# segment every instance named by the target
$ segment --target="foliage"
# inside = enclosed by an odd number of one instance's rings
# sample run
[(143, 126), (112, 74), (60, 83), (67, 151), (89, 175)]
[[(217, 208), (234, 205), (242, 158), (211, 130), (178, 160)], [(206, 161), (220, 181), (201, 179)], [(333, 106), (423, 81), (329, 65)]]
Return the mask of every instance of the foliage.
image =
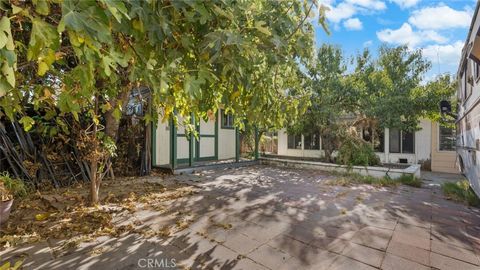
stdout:
[(14, 270), (21, 269), (21, 265), (22, 266), (25, 259), (20, 259), (16, 261), (15, 262), (12, 267), (10, 260), (4, 263), (0, 266), (0, 270)]
[(335, 177), (334, 179), (328, 181), (327, 184), (332, 185), (348, 186), (353, 185), (366, 184), (381, 187), (394, 186), (398, 186), (399, 182), (388, 177), (377, 178), (369, 175), (362, 175), (358, 173), (345, 172), (343, 173), (334, 173)]
[(380, 164), (380, 160), (375, 153), (371, 145), (362, 139), (357, 136), (350, 135), (342, 138), (342, 142), (336, 158), (337, 163), (345, 165), (353, 166), (357, 165), (364, 166), (374, 166)]
[(1, 201), (7, 201), (16, 198), (21, 198), (27, 195), (27, 189), (23, 182), (19, 179), (15, 179), (10, 176), (8, 172), (4, 172), (0, 174), (0, 189)]
[(471, 206), (480, 206), (480, 198), (478, 197), (470, 186), (468, 180), (463, 180), (455, 183), (449, 182), (442, 184), (442, 191), (447, 197), (456, 201), (462, 202), (467, 204)]
[(420, 188), (422, 186), (422, 182), (421, 179), (416, 178), (414, 175), (408, 174), (403, 174), (397, 179), (395, 179), (405, 185), (416, 187)]
[(457, 81), (448, 74), (444, 74), (439, 76), (414, 92), (414, 97), (417, 101), (424, 109), (424, 116), (445, 126), (448, 126), (454, 128), (454, 119), (451, 117), (443, 115), (440, 112), (439, 104), (443, 99), (449, 101), (452, 107), (452, 113), (455, 114), (457, 107), (457, 99), (455, 94), (457, 89)]
[(337, 143), (336, 140), (337, 133), (343, 129), (338, 120), (341, 116), (352, 111), (355, 99), (355, 94), (352, 90), (346, 83), (345, 77), (347, 68), (340, 47), (327, 44), (323, 44), (318, 50), (315, 59), (308, 64), (307, 69), (307, 78), (306, 86), (311, 92), (310, 105), (300, 121), (296, 123), (289, 128), (289, 132), (294, 133), (303, 133), (307, 134), (319, 130), (323, 143), (327, 161), (333, 161), (331, 155)]
[[(301, 87), (302, 77), (299, 65), (308, 62), (313, 51), (314, 30), (309, 18), (315, 15), (316, 1), (193, 1), (189, 0), (161, 1), (54, 0), (30, 1), (1, 0), (0, 5), (0, 58), (2, 65), (0, 75), (0, 118), (18, 119), (28, 131), (46, 119), (55, 119), (56, 125), (47, 127), (45, 134), (56, 134), (57, 129), (71, 126), (61, 120), (67, 115), (79, 122), (83, 140), (88, 142), (90, 175), (92, 186), (92, 201), (96, 200), (101, 180), (109, 166), (118, 132), (118, 121), (133, 88), (143, 86), (151, 89), (153, 111), (145, 115), (145, 122), (156, 121), (159, 116), (164, 120), (174, 118), (176, 124), (181, 124), (176, 116), (181, 116), (188, 132), (195, 129), (189, 124), (191, 115), (205, 119), (222, 107), (236, 115), (236, 125), (242, 128), (245, 119), (263, 128), (280, 127), (303, 112), (309, 94)], [(26, 114), (27, 103), (40, 113), (40, 119), (33, 119)], [(320, 8), (319, 21), (325, 27), (324, 9)], [(271, 111), (268, 115), (259, 112)]]
[[(425, 115), (426, 111), (431, 110), (433, 106), (427, 106), (424, 100), (417, 99), (417, 95), (418, 91), (422, 91), (421, 83), (426, 72), (430, 69), (431, 65), (429, 61), (424, 58), (421, 50), (410, 50), (407, 46), (389, 47), (385, 45), (379, 48), (378, 59), (374, 60), (367, 48), (362, 54), (357, 55), (355, 71), (350, 76), (351, 85), (355, 88), (359, 95), (358, 104), (358, 110), (361, 115), (367, 118), (377, 120), (379, 126), (383, 128), (386, 127), (412, 131), (417, 129), (420, 118)], [(437, 103), (435, 108), (439, 108)]]

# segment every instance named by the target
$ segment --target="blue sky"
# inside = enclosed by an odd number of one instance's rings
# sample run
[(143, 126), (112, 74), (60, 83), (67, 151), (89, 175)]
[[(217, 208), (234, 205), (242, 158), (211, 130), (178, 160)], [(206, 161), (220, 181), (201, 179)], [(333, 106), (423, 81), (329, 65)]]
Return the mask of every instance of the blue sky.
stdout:
[(323, 43), (339, 44), (347, 56), (352, 56), (365, 47), (369, 47), (374, 53), (382, 43), (393, 45), (407, 44), (411, 49), (422, 49), (424, 54), (432, 63), (432, 68), (425, 77), (427, 81), (433, 78), (439, 73), (456, 73), (461, 50), (465, 41), (477, 0), (449, 0), (445, 1), (427, 0), (320, 0), (319, 2), (331, 9), (326, 14), (331, 35), (327, 35), (320, 26), (316, 28), (316, 40), (318, 47)]

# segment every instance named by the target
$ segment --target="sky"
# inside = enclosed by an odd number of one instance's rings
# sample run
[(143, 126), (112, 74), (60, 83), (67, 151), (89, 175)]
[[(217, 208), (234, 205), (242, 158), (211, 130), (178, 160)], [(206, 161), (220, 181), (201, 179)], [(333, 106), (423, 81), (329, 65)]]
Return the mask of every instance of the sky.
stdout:
[(318, 47), (325, 43), (335, 44), (341, 46), (346, 56), (350, 57), (368, 47), (374, 53), (380, 45), (385, 43), (392, 46), (406, 44), (412, 49), (422, 49), (424, 56), (432, 62), (432, 68), (426, 75), (424, 79), (429, 81), (439, 74), (448, 73), (455, 75), (457, 70), (461, 51), (465, 42), (477, 0), (448, 0), (444, 1), (430, 0), (320, 0), (319, 2), (330, 9), (325, 13), (331, 35), (327, 35), (320, 25), (316, 27), (316, 42)]

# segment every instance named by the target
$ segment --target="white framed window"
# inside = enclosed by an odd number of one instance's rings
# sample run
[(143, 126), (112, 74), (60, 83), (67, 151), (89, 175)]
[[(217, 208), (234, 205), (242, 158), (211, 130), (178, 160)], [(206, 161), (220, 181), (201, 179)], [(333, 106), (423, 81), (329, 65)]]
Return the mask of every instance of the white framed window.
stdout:
[(302, 149), (302, 136), (298, 134), (288, 134), (287, 137), (287, 142), (288, 140), (287, 147), (289, 149)]
[(415, 152), (415, 139), (414, 132), (410, 132), (404, 131), (397, 129), (390, 129), (389, 136), (389, 152), (392, 153), (403, 153), (414, 154)]
[(438, 141), (438, 145), (439, 151), (455, 151), (456, 141), (456, 133), (454, 128), (447, 127), (443, 125), (439, 124)]

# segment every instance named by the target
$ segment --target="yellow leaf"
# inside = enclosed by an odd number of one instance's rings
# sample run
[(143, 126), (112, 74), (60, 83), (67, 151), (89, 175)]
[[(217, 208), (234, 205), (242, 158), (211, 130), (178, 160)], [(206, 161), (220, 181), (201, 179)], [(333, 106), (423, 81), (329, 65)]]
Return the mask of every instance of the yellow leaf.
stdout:
[(6, 263), (0, 266), (0, 270), (9, 270), (10, 268), (10, 262), (7, 261)]
[(44, 214), (39, 214), (35, 215), (35, 219), (38, 221), (42, 221), (47, 219), (49, 216), (49, 214), (47, 213), (42, 213)]
[(39, 76), (43, 76), (48, 70), (49, 69), (48, 65), (44, 62), (39, 62), (38, 66), (38, 70), (37, 73)]

